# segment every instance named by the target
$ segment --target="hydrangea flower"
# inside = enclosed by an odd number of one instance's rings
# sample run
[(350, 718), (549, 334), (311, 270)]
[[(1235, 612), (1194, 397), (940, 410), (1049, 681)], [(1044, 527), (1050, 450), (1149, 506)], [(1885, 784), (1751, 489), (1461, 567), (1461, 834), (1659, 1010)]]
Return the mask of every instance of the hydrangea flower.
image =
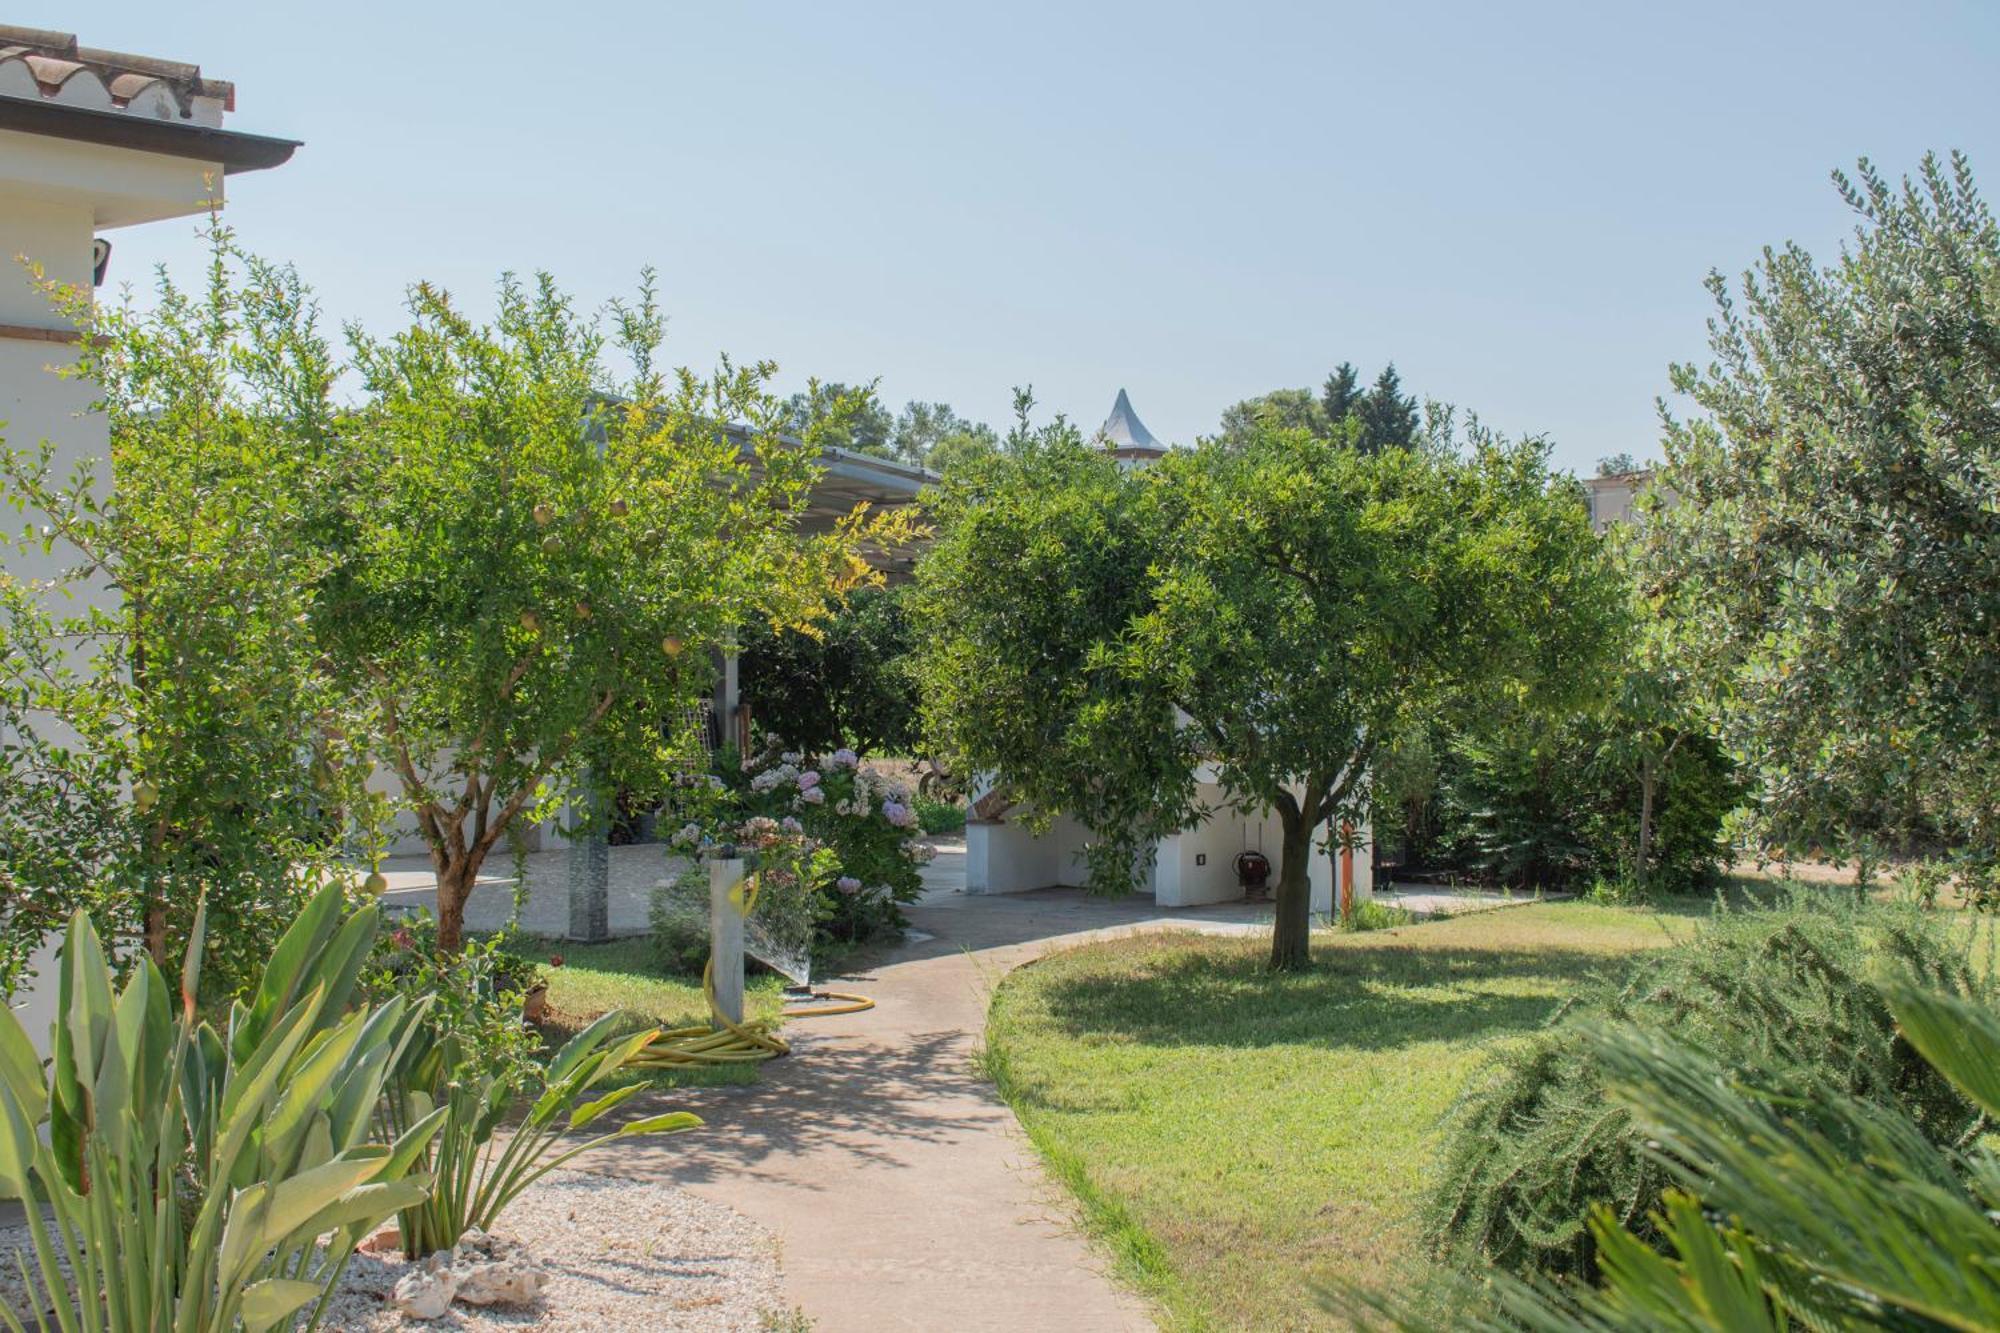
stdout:
[(805, 804), (820, 805), (825, 802), (825, 790), (818, 787), (810, 787), (800, 792), (797, 801)]
[(882, 808), (883, 817), (894, 827), (903, 828), (910, 828), (917, 822), (914, 809), (896, 800), (892, 799), (885, 802)]
[(848, 895), (853, 895), (859, 892), (862, 886), (861, 881), (853, 876), (843, 875), (836, 882), (836, 887), (839, 892)]
[(801, 762), (803, 757), (799, 752), (791, 751), (782, 752), (780, 758), (783, 765), (795, 767)]
[(787, 815), (781, 822), (781, 827), (786, 833), (793, 834), (803, 833), (803, 826), (795, 816)]
[(808, 789), (818, 786), (821, 781), (821, 775), (815, 770), (807, 770), (798, 776), (798, 785), (803, 789)]
[(859, 758), (855, 751), (849, 748), (843, 747), (834, 752), (828, 759), (828, 766), (833, 768), (850, 769), (858, 767)]

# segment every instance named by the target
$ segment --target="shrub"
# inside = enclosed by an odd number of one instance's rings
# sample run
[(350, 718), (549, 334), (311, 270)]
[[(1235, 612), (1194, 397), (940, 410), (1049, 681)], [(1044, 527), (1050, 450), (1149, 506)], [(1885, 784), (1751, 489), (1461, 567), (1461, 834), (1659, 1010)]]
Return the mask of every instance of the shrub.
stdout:
[[(1523, 887), (1554, 888), (1601, 878), (1637, 881), (1641, 791), (1630, 765), (1617, 758), (1622, 738), (1602, 719), (1579, 715), (1552, 727), (1528, 727), (1483, 737), (1459, 735), (1441, 762), (1440, 844), (1495, 882)], [(1646, 879), (1649, 894), (1687, 893), (1710, 883), (1729, 858), (1723, 822), (1740, 800), (1742, 790), (1729, 760), (1712, 737), (1690, 734), (1677, 744), (1660, 771)]]
[(655, 964), (664, 974), (700, 978), (711, 951), (707, 917), (687, 910), (687, 905), (697, 902), (706, 903), (706, 870), (698, 864), (674, 881), (661, 881), (654, 891), (649, 906), (650, 941)]
[(195, 1333), (288, 1326), (336, 1285), (358, 1241), (381, 1220), (425, 1197), (424, 1156), (441, 1117), (415, 1116), (391, 1142), (379, 1137), (374, 1113), (392, 1055), (414, 1011), (399, 997), (373, 1009), (348, 1005), (378, 922), (372, 905), (344, 918), (340, 890), (329, 886), (312, 899), (280, 938), (248, 1002), (234, 1002), (224, 1033), (199, 1020), (195, 1003), (207, 915), (196, 908), (177, 1002), (151, 958), (141, 958), (118, 993), (101, 943), (81, 911), (71, 920), (59, 970), (64, 1019), (55, 1025), (54, 1059), (45, 1070), (13, 1011), (0, 1011), (0, 1196), (23, 1200), (36, 1268), (21, 1270), (36, 1326), (129, 1333), (168, 1328)]
[[(1632, 1114), (1673, 1183), (1643, 1238), (1599, 1207), (1588, 1220), (1603, 1274), (1602, 1287), (1501, 1274), (1487, 1283), (1449, 1275), (1430, 1292), (1336, 1290), (1328, 1303), (1357, 1327), (1392, 1327), (1404, 1333), (1567, 1333), (1571, 1330), (1727, 1329), (1734, 1333), (1784, 1333), (1791, 1329), (2000, 1328), (2000, 1231), (1992, 1223), (2000, 1166), (1989, 1138), (1958, 1151), (1935, 1144), (1925, 1130), (1897, 1108), (1857, 1096), (1832, 1095), (1801, 1117), (1790, 1093), (1755, 1073), (1731, 1070), (1669, 1036), (1610, 1025), (1591, 1034), (1610, 1075), (1612, 1096)], [(1929, 1069), (1952, 1082), (1989, 1117), (2000, 1115), (2000, 1015), (1988, 1002), (1894, 978), (1882, 988), (1893, 1016)]]
[(1660, 1239), (1656, 1217), (1671, 1176), (1646, 1147), (1630, 1112), (1607, 1098), (1609, 1075), (1589, 1028), (1611, 1023), (1680, 1040), (1734, 1074), (1753, 1073), (1773, 1092), (1796, 1098), (1802, 1119), (1837, 1096), (1859, 1098), (1906, 1115), (1934, 1144), (1957, 1144), (1979, 1121), (1978, 1109), (1902, 1040), (1874, 975), (1890, 963), (1930, 985), (1990, 999), (1994, 985), (1937, 919), (1908, 908), (1798, 893), (1778, 907), (1719, 915), (1691, 940), (1643, 961), (1624, 985), (1606, 985), (1571, 1006), (1539, 1038), (1499, 1054), (1455, 1111), (1427, 1210), (1426, 1229), (1436, 1253), (1468, 1265), (1490, 1263), (1515, 1272), (1593, 1276), (1595, 1259), (1587, 1223), (1593, 1210), (1654, 1243)]
[(926, 835), (954, 834), (964, 831), (967, 821), (967, 811), (963, 803), (934, 800), (919, 796), (915, 802), (919, 826)]
[(1406, 909), (1368, 898), (1354, 904), (1346, 916), (1339, 924), (1341, 929), (1357, 932), (1390, 929), (1414, 923), (1418, 918)]
[[(842, 749), (820, 759), (766, 746), (723, 774), (725, 791), (710, 811), (680, 829), (675, 843), (690, 851), (703, 844), (732, 843), (759, 851), (766, 879), (796, 874), (812, 892), (813, 952), (900, 936), (907, 923), (900, 907), (922, 894), (921, 868), (935, 852), (918, 838), (919, 815), (910, 791), (865, 768), (855, 752)], [(654, 901), (656, 921), (669, 912), (661, 896)]]

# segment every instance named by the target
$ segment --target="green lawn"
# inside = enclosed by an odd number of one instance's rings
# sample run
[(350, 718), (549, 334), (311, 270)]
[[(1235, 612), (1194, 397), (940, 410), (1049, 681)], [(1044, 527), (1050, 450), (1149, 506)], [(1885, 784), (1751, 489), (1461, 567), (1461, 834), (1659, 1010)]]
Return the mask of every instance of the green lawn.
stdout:
[[(543, 1026), (551, 1041), (557, 1043), (604, 1013), (625, 1009), (671, 1028), (708, 1022), (708, 1007), (699, 981), (661, 974), (653, 960), (650, 941), (642, 936), (600, 944), (582, 944), (523, 936), (512, 946), (524, 956), (542, 963), (549, 982), (549, 1015)], [(750, 1082), (756, 1079), (756, 1066), (732, 1066), (712, 1070), (656, 1073), (648, 1078), (659, 1086)], [(746, 992), (746, 1014), (752, 1018), (774, 1016), (782, 1006), (782, 979), (768, 972), (750, 976)]]
[(1077, 1194), (1092, 1230), (1111, 1248), (1123, 1276), (1159, 1303), (1169, 1327), (1267, 1330), (1325, 1325), (1312, 1288), (1336, 1280), (1376, 1283), (1421, 1276), (1412, 1220), (1440, 1119), (1489, 1045), (1537, 1029), (1585, 975), (1618, 969), (1633, 954), (1686, 932), (1707, 904), (1651, 912), (1564, 901), (1376, 932), (1316, 936), (1314, 969), (1295, 976), (1265, 971), (1266, 942), (1180, 934), (1123, 939), (1053, 956), (1012, 973), (998, 989), (988, 1022), (988, 1068), (1055, 1171)]

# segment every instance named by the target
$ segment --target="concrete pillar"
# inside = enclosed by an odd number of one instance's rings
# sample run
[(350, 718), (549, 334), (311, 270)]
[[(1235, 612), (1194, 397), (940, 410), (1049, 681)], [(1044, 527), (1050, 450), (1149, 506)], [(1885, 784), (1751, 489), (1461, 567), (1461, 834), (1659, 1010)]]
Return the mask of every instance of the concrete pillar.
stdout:
[(747, 868), (745, 860), (738, 858), (716, 858), (709, 861), (710, 901), (711, 968), (713, 1002), (717, 1013), (731, 1022), (741, 1024), (744, 1014), (745, 961), (744, 950), (744, 912), (731, 898), (732, 893), (744, 880)]
[(571, 799), (572, 809), (583, 826), (572, 830), (568, 851), (567, 876), (569, 916), (568, 939), (597, 943), (608, 939), (609, 848), (609, 802), (594, 771), (583, 775)]

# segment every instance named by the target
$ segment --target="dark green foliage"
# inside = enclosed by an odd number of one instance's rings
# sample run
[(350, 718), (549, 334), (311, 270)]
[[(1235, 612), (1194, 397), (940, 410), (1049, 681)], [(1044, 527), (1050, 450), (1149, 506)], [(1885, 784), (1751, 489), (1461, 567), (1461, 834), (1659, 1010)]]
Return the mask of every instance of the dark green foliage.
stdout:
[(1402, 392), (1398, 373), (1391, 362), (1382, 371), (1358, 410), (1361, 432), (1356, 445), (1365, 452), (1375, 452), (1385, 448), (1409, 446), (1415, 439), (1419, 422), (1419, 409), (1414, 397)]
[(1593, 1209), (1651, 1243), (1659, 1242), (1657, 1214), (1673, 1176), (1645, 1147), (1629, 1111), (1609, 1097), (1612, 1080), (1593, 1031), (1608, 1026), (1679, 1041), (1730, 1073), (1752, 1075), (1767, 1092), (1785, 1097), (1801, 1123), (1814, 1123), (1817, 1109), (1844, 1095), (1897, 1111), (1937, 1146), (1959, 1145), (1981, 1122), (1977, 1108), (1901, 1039), (1876, 977), (1907, 973), (1924, 984), (1993, 1002), (1993, 983), (1941, 919), (1910, 909), (1800, 892), (1778, 907), (1719, 914), (1691, 940), (1647, 960), (1620, 986), (1605, 985), (1567, 1008), (1544, 1035), (1495, 1057), (1485, 1077), (1474, 1082), (1452, 1119), (1425, 1220), (1429, 1239), (1437, 1253), (1467, 1266), (1491, 1264), (1512, 1272), (1594, 1276), (1594, 1247), (1587, 1225)]
[(791, 748), (814, 754), (829, 753), (843, 746), (872, 753), (905, 754), (917, 743), (918, 697), (908, 660), (911, 645), (901, 594), (889, 588), (856, 589), (844, 607), (818, 627), (818, 637), (796, 630), (759, 627), (745, 643), (740, 665), (742, 688), (759, 725)]
[[(1439, 811), (1431, 847), (1437, 857), (1469, 868), (1496, 882), (1519, 887), (1568, 888), (1597, 879), (1635, 879), (1641, 792), (1633, 767), (1618, 754), (1615, 718), (1585, 716), (1496, 738), (1458, 737), (1441, 760)], [(1710, 883), (1729, 858), (1723, 821), (1742, 796), (1732, 765), (1712, 737), (1689, 733), (1660, 767), (1647, 878), (1652, 893), (1686, 893)]]
[(1390, 447), (1409, 447), (1419, 442), (1423, 421), (1417, 398), (1404, 392), (1393, 362), (1384, 368), (1370, 389), (1361, 390), (1356, 369), (1345, 361), (1330, 374), (1317, 398), (1310, 389), (1281, 389), (1231, 405), (1222, 416), (1219, 437), (1233, 443), (1248, 439), (1257, 429), (1298, 429), (1324, 440), (1343, 439), (1362, 453), (1375, 453)]
[(955, 801), (941, 801), (918, 797), (914, 803), (921, 831), (928, 835), (962, 833), (967, 823), (967, 811), (964, 805)]

